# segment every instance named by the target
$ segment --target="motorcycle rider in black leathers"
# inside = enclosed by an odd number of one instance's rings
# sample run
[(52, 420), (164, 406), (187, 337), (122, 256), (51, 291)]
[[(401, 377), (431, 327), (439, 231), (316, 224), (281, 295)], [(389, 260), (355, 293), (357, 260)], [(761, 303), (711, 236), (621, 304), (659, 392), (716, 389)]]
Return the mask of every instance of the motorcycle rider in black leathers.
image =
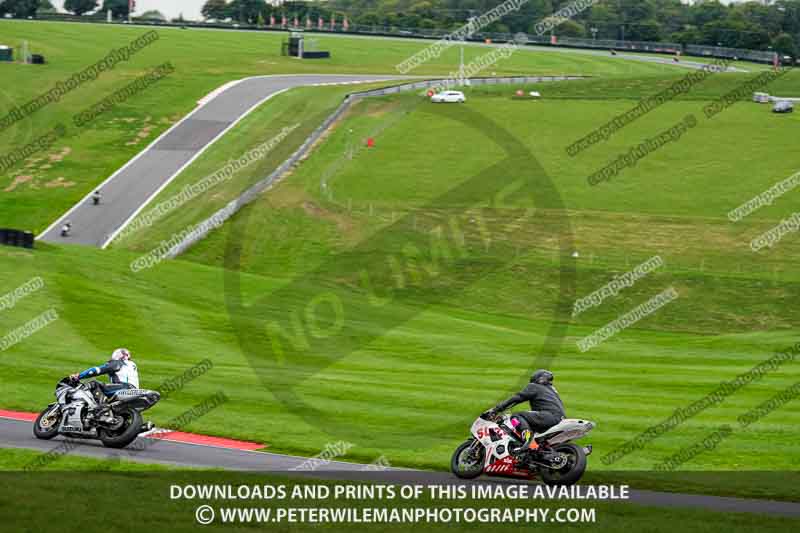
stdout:
[(523, 445), (511, 452), (517, 455), (524, 454), (531, 450), (535, 450), (539, 447), (533, 439), (534, 433), (544, 431), (557, 424), (566, 417), (563, 403), (558, 392), (553, 385), (554, 375), (548, 370), (541, 369), (536, 371), (532, 376), (528, 385), (520, 392), (481, 415), (487, 417), (492, 417), (498, 413), (525, 401), (529, 401), (531, 410), (516, 413), (512, 415), (512, 424), (516, 425), (515, 429), (523, 440)]

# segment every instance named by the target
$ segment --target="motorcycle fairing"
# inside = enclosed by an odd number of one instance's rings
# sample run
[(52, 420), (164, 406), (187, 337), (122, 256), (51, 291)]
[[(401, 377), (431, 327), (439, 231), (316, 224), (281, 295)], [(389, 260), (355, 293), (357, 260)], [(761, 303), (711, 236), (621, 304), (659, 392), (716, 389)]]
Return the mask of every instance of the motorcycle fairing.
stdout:
[[(524, 477), (529, 477), (529, 471), (517, 469), (517, 461), (509, 454), (509, 447), (513, 439), (499, 424), (478, 418), (473, 424), (471, 430), (474, 437), (483, 445), (486, 450), (484, 462), (484, 471), (491, 474)], [(501, 422), (511, 428), (510, 416), (505, 416)]]
[(109, 399), (110, 402), (116, 402), (125, 403), (136, 409), (147, 410), (160, 400), (160, 394), (155, 391), (144, 389), (122, 389), (112, 393)]
[(564, 419), (558, 424), (541, 433), (536, 433), (534, 437), (537, 442), (546, 442), (551, 446), (581, 438), (594, 428), (595, 424), (591, 421), (576, 419)]

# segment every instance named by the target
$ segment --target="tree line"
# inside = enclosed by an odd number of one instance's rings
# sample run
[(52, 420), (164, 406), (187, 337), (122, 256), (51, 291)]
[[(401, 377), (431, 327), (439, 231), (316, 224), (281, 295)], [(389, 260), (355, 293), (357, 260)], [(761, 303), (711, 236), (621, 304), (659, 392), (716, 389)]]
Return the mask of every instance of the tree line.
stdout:
[[(110, 9), (115, 17), (119, 18), (128, 16), (129, 6), (128, 0), (103, 0), (101, 4), (98, 0), (64, 0), (64, 11), (80, 16), (98, 11), (104, 15)], [(58, 12), (50, 0), (0, 0), (0, 16), (8, 14), (21, 18), (33, 17), (38, 14), (53, 13)]]

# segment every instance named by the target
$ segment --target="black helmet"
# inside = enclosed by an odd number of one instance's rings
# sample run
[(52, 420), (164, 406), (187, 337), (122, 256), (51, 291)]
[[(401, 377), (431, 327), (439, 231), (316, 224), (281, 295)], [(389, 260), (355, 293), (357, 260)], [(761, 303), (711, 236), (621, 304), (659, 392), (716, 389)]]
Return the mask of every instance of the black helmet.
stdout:
[(552, 385), (554, 379), (554, 375), (551, 371), (544, 369), (540, 369), (535, 372), (531, 377), (531, 382), (544, 385)]

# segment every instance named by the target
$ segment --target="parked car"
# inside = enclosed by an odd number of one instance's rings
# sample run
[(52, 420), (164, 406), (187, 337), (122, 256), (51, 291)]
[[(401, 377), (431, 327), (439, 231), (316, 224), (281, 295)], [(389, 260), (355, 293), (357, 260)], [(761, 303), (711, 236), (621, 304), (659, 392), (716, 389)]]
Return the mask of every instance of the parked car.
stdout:
[(768, 93), (760, 92), (755, 92), (753, 95), (753, 101), (757, 103), (769, 103), (770, 99)]
[(790, 101), (778, 101), (773, 107), (773, 113), (792, 113), (794, 109), (793, 103)]
[(431, 98), (431, 102), (436, 103), (465, 103), (465, 97), (463, 93), (459, 91), (444, 91), (439, 93), (432, 95)]

